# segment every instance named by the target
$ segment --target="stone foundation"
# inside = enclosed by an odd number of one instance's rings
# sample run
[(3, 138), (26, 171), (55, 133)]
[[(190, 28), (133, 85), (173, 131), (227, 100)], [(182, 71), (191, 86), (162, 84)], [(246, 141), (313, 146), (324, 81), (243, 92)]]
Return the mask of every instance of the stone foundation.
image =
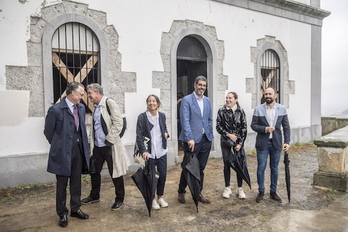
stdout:
[(339, 174), (330, 172), (326, 172), (318, 171), (314, 173), (313, 180), (313, 184), (317, 186), (320, 186), (330, 188), (341, 191), (348, 192), (348, 175), (346, 174)]
[(313, 180), (313, 184), (338, 190), (348, 192), (348, 126), (343, 128), (335, 131), (316, 140), (314, 142), (318, 147), (318, 157), (319, 169), (314, 175)]

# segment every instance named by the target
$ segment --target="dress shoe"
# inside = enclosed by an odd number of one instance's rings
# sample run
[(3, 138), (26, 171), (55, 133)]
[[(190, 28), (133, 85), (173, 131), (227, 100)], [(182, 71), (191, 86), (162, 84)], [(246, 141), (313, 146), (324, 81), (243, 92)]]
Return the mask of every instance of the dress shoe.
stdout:
[(184, 193), (178, 193), (178, 201), (181, 203), (186, 203), (185, 197)]
[(92, 197), (88, 196), (88, 197), (81, 200), (81, 204), (86, 204), (95, 203), (101, 201), (98, 199), (93, 199)]
[(76, 217), (80, 219), (88, 219), (89, 217), (89, 215), (84, 213), (79, 209), (75, 212), (71, 212), (70, 216), (72, 217)]
[(263, 201), (264, 194), (265, 193), (260, 191), (257, 197), (256, 198), (256, 202), (258, 203), (262, 201)]
[(111, 208), (112, 211), (117, 210), (121, 207), (123, 206), (124, 202), (122, 201), (118, 201), (116, 202), (115, 202)]
[(209, 199), (208, 201), (207, 197), (206, 199), (201, 193), (198, 198), (198, 200), (202, 203), (206, 204), (210, 204), (211, 203)]
[(62, 215), (64, 216), (60, 216), (59, 222), (59, 226), (62, 227), (66, 227), (68, 224), (68, 219), (67, 215)]
[(282, 201), (280, 197), (278, 196), (276, 192), (270, 192), (270, 195), (271, 199), (275, 200), (276, 201), (281, 203)]

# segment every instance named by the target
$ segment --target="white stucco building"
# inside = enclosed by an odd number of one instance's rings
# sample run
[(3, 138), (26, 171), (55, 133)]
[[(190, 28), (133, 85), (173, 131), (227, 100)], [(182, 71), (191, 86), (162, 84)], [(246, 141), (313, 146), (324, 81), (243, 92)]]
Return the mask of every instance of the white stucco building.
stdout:
[[(74, 80), (84, 83), (99, 82), (104, 86), (106, 95), (116, 100), (127, 120), (127, 131), (122, 139), (131, 157), (135, 140), (135, 129), (137, 116), (146, 109), (145, 99), (150, 94), (157, 94), (162, 102), (161, 111), (167, 115), (167, 125), (170, 133), (168, 159), (169, 165), (173, 165), (179, 160), (178, 153), (176, 107), (178, 92), (189, 93), (193, 90), (192, 81), (198, 74), (208, 76), (207, 96), (212, 99), (213, 119), (224, 102), (227, 91), (236, 91), (250, 123), (254, 107), (261, 103), (262, 88), (271, 85), (278, 89), (280, 103), (287, 106), (292, 132), (292, 142), (309, 142), (321, 136), (321, 34), (323, 19), (331, 13), (320, 8), (320, 0), (132, 0), (80, 0), (75, 2), (56, 0), (2, 0), (0, 4), (0, 51), (0, 94), (3, 104), (0, 120), (0, 188), (25, 184), (38, 184), (54, 181), (54, 176), (46, 172), (49, 145), (43, 134), (44, 120), (48, 108), (61, 98), (67, 82)], [(221, 156), (218, 133), (214, 130), (215, 135), (211, 156), (216, 157)], [(249, 127), (246, 150), (254, 150), (255, 134)]]

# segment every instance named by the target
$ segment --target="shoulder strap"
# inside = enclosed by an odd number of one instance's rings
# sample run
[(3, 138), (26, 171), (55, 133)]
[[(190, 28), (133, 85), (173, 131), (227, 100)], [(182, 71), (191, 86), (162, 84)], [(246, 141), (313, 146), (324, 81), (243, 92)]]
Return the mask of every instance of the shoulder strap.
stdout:
[(110, 116), (111, 114), (110, 109), (108, 103), (107, 103), (109, 98), (106, 98), (106, 102), (105, 100), (107, 110), (109, 114)]
[[(123, 126), (121, 131), (119, 135), (121, 139), (122, 138), (124, 134), (126, 129), (127, 129), (127, 124), (126, 117), (123, 117)], [(111, 115), (110, 106), (109, 108), (108, 102), (107, 104), (109, 98), (106, 98), (105, 102), (108, 114)]]

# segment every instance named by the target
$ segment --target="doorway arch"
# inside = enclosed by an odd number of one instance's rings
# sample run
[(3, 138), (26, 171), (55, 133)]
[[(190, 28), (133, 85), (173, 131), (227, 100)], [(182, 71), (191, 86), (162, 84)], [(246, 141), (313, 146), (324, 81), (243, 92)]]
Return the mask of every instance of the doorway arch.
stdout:
[[(188, 20), (176, 20), (173, 23), (169, 32), (162, 33), (161, 55), (163, 63), (164, 71), (162, 72), (154, 72), (153, 87), (161, 88), (161, 99), (162, 95), (170, 106), (167, 112), (168, 116), (167, 123), (168, 129), (171, 134), (171, 139), (168, 144), (170, 148), (168, 157), (175, 157), (175, 162), (180, 162), (182, 157), (178, 157), (177, 126), (177, 62), (178, 48), (181, 41), (188, 36), (197, 40), (205, 50), (206, 56), (206, 75), (208, 83), (207, 91), (211, 100), (213, 115), (213, 127), (214, 127), (217, 109), (223, 105), (225, 92), (228, 86), (228, 77), (223, 75), (224, 43), (217, 38), (215, 27), (204, 24), (200, 22)], [(216, 156), (215, 148), (219, 137), (214, 130), (214, 138), (211, 156)], [(172, 161), (168, 160), (169, 164)], [(162, 83), (169, 83), (167, 84), (160, 84)]]
[[(203, 76), (207, 77), (207, 55), (204, 47), (199, 40), (194, 37), (189, 35), (184, 37), (180, 42), (177, 49), (177, 69), (176, 67), (177, 75), (177, 137), (179, 137), (181, 132), (180, 115), (180, 111), (181, 99), (194, 91), (194, 81), (197, 76)], [(208, 96), (207, 91), (205, 91), (204, 95)], [(180, 144), (179, 147), (180, 150)]]

